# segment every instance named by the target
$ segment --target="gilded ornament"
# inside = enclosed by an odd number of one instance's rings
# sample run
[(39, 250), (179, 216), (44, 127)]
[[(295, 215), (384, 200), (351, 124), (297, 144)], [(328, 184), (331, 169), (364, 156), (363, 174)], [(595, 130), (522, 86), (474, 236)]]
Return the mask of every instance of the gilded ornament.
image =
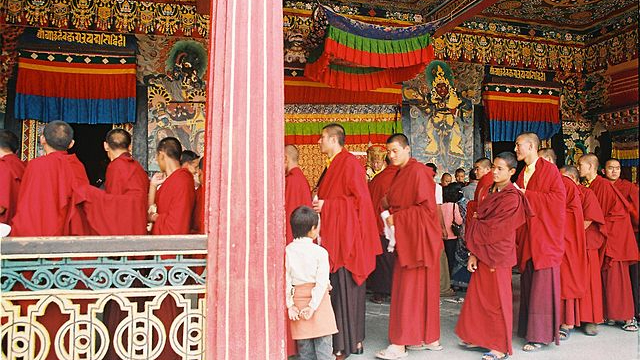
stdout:
[(550, 45), (547, 45), (548, 56), (548, 60), (549, 66), (555, 70), (557, 70), (559, 66), (559, 61), (558, 46), (553, 44), (548, 44)]
[(187, 36), (191, 36), (192, 33), (196, 26), (197, 21), (195, 7), (193, 6), (182, 6), (180, 10), (180, 21), (181, 25), (182, 33)]
[(539, 43), (535, 43), (533, 47), (533, 60), (535, 67), (542, 69), (546, 69), (547, 67), (547, 48), (546, 44)]
[(435, 53), (437, 58), (444, 58), (445, 56), (445, 51), (447, 46), (446, 41), (444, 36), (442, 37), (435, 38), (433, 44), (434, 49), (434, 53)]
[(24, 9), (26, 12), (25, 17), (29, 25), (38, 25), (43, 26), (48, 23), (48, 11), (50, 4), (50, 0), (26, 0), (25, 8)]
[(139, 2), (139, 30), (144, 33), (154, 33), (154, 3), (146, 2)]
[(68, 0), (53, 0), (51, 11), (51, 24), (57, 27), (67, 27), (68, 21), (69, 9), (69, 5)]
[(197, 30), (199, 34), (203, 37), (207, 38), (209, 34), (209, 30), (210, 16), (208, 15), (197, 14)]
[(102, 30), (109, 30), (112, 25), (112, 20), (111, 20), (113, 12), (113, 8), (110, 0), (98, 0), (96, 5), (97, 9), (96, 14), (96, 25), (97, 29)]
[(505, 54), (504, 43), (503, 39), (499, 38), (493, 38), (491, 39), (492, 47), (492, 60), (500, 64), (504, 64), (506, 59), (505, 58)]
[(156, 22), (156, 28), (165, 34), (170, 35), (174, 34), (178, 27), (178, 19), (179, 21), (178, 13), (176, 5), (172, 4), (158, 4), (155, 10)]
[(462, 35), (463, 41), (463, 56), (465, 60), (470, 61), (474, 58), (474, 40), (473, 36), (469, 35)]
[(530, 66), (532, 62), (532, 54), (531, 43), (529, 42), (521, 42), (520, 47), (521, 45), (521, 61), (524, 66)]
[(512, 39), (507, 39), (504, 45), (504, 49), (506, 57), (506, 61), (507, 61), (509, 65), (513, 66), (517, 65), (521, 57), (521, 53), (519, 43)]
[(6, 16), (7, 22), (12, 23), (18, 23), (22, 21), (21, 15), (23, 7), (23, 0), (8, 0), (7, 5), (7, 9)]
[(461, 55), (462, 46), (460, 37), (457, 33), (451, 32), (447, 37), (447, 54), (450, 59), (459, 59)]
[(486, 36), (480, 36), (476, 38), (476, 56), (477, 60), (481, 63), (487, 63), (490, 57), (490, 42)]
[(115, 29), (120, 32), (130, 32), (134, 30), (137, 16), (137, 3), (127, 0), (122, 0), (115, 3)]
[(72, 22), (74, 26), (78, 29), (85, 30), (89, 28), (93, 24), (94, 8), (94, 4), (93, 0), (72, 0)]
[(571, 48), (567, 46), (560, 46), (559, 49), (560, 67), (561, 65), (562, 70), (567, 71), (571, 70), (573, 66), (572, 65), (573, 60)]

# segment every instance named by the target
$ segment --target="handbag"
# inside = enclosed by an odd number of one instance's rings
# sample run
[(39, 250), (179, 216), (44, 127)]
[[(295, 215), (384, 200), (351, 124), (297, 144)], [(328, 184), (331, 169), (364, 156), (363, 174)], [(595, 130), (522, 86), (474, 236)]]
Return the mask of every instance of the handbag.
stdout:
[(455, 211), (456, 203), (454, 203), (453, 210), (453, 220), (451, 225), (451, 229), (454, 235), (459, 238), (462, 234), (463, 225), (461, 224), (457, 224), (455, 221)]

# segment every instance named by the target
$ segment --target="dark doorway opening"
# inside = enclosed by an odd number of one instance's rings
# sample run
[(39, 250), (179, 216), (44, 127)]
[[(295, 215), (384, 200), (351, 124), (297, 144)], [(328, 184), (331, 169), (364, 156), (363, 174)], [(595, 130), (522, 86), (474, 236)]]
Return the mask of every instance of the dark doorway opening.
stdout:
[(105, 177), (106, 170), (109, 160), (103, 147), (103, 143), (107, 132), (112, 129), (112, 124), (70, 124), (74, 131), (74, 137), (75, 143), (69, 152), (75, 154), (85, 167), (90, 183), (95, 186), (102, 187)]

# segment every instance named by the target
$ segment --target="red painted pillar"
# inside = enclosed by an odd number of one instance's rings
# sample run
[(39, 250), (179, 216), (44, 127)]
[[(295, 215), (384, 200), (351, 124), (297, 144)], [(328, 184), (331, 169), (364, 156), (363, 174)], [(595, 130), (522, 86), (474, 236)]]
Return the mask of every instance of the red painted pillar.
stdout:
[(285, 359), (284, 276), (284, 129), (282, 1), (235, 0), (213, 0), (212, 5), (207, 114), (207, 155), (208, 215), (208, 257), (206, 350), (208, 360), (267, 359)]

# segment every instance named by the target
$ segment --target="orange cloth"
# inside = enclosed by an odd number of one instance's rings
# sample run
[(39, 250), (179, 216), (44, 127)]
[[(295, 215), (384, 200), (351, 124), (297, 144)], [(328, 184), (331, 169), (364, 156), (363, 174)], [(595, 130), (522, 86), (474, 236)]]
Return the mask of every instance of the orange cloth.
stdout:
[[(329, 295), (328, 289), (320, 304), (310, 319), (306, 320), (302, 318), (296, 321), (290, 321), (290, 327), (292, 338), (296, 340), (303, 339), (309, 339), (321, 337), (334, 334), (338, 332), (334, 314)], [(307, 283), (294, 286), (294, 293), (293, 300), (296, 307), (301, 310), (308, 306), (311, 299), (311, 292), (316, 283)]]

